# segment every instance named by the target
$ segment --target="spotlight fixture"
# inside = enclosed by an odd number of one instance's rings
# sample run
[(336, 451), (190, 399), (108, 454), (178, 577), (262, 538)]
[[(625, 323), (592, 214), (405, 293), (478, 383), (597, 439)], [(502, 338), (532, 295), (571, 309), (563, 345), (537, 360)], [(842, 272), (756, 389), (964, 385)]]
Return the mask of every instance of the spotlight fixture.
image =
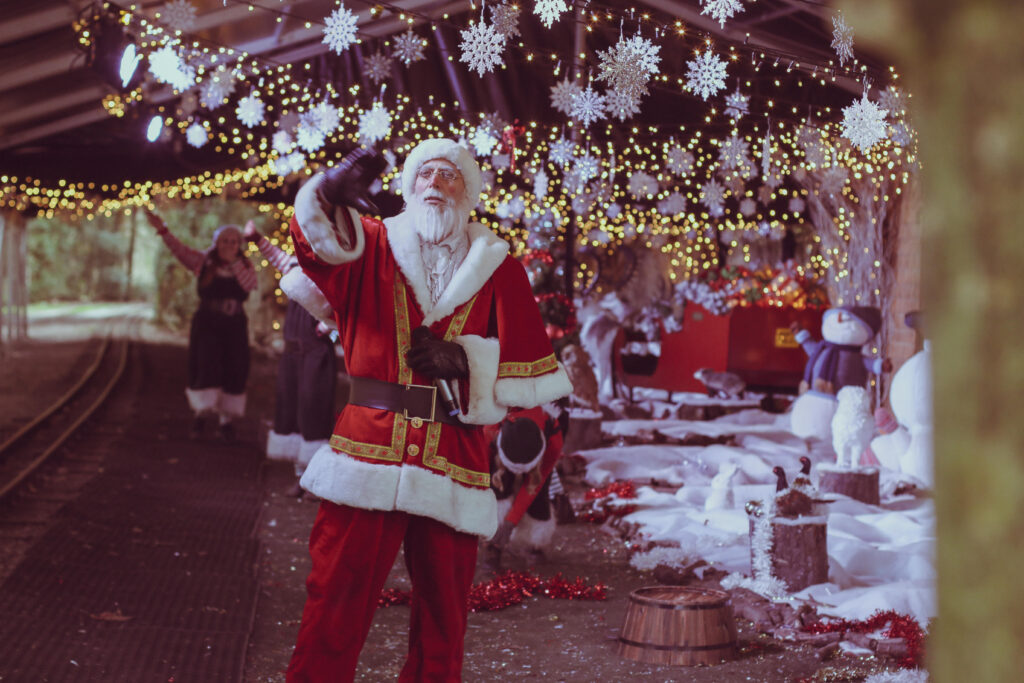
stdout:
[(120, 92), (126, 92), (135, 88), (142, 79), (143, 73), (137, 68), (142, 58), (123, 25), (115, 17), (108, 14), (102, 14), (93, 21), (92, 28), (94, 38), (89, 47), (89, 64), (104, 81)]
[(154, 115), (149, 122), (146, 131), (146, 137), (149, 142), (156, 142), (160, 137), (163, 131), (164, 123), (163, 117), (159, 115)]

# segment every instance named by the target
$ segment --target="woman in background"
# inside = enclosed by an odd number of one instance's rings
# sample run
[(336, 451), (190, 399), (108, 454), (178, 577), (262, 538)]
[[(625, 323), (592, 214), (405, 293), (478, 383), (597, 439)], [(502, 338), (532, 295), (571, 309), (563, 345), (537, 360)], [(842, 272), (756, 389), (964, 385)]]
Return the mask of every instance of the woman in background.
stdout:
[(188, 384), (186, 395), (195, 416), (192, 428), (192, 437), (201, 436), (208, 421), (213, 418), (217, 419), (221, 436), (226, 440), (233, 440), (235, 436), (232, 420), (245, 414), (245, 394), (250, 362), (247, 318), (243, 305), (249, 294), (257, 286), (257, 277), (253, 265), (242, 253), (243, 233), (236, 225), (224, 225), (216, 230), (211, 247), (203, 252), (184, 245), (168, 230), (163, 220), (146, 208), (146, 217), (179, 262), (196, 275), (200, 302), (191, 322), (188, 352)]

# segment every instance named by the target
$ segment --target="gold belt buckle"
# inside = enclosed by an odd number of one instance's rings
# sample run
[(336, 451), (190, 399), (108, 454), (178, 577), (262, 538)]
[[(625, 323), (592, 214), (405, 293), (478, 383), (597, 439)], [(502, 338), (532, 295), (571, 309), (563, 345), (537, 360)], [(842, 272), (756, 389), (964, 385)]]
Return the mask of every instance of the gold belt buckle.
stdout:
[[(434, 418), (436, 406), (436, 396), (437, 390), (436, 386), (428, 385), (416, 385), (410, 384), (405, 386), (407, 392), (413, 388), (423, 388), (431, 390), (431, 403), (429, 415), (425, 417), (416, 416), (426, 422), (434, 422)], [(408, 409), (404, 404), (402, 414), (405, 419), (409, 421)]]

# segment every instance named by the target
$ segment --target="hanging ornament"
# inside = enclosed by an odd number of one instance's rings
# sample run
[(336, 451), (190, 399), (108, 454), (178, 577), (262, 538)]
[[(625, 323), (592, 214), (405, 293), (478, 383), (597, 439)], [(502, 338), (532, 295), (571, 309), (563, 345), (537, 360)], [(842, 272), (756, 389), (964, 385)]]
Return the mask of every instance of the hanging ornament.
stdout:
[(609, 90), (605, 92), (606, 107), (609, 117), (614, 117), (622, 121), (632, 117), (640, 112), (639, 104), (640, 99), (627, 91)]
[(659, 187), (656, 179), (652, 176), (642, 171), (636, 171), (631, 174), (628, 181), (628, 185), (631, 195), (637, 200), (649, 199), (658, 192)]
[(194, 122), (186, 129), (186, 139), (189, 145), (200, 148), (208, 142), (209, 138), (208, 132), (204, 126), (198, 122)]
[(227, 101), (235, 87), (236, 75), (233, 71), (225, 67), (220, 67), (206, 78), (201, 88), (200, 102), (205, 109), (213, 110)]
[(734, 134), (721, 143), (719, 154), (719, 159), (721, 168), (726, 170), (738, 168), (743, 165), (747, 158), (750, 143)]
[(536, 200), (543, 200), (547, 195), (549, 187), (549, 178), (546, 172), (541, 168), (534, 176), (533, 189)]
[(375, 85), (378, 85), (390, 76), (391, 68), (391, 59), (379, 51), (374, 54), (366, 58), (363, 69), (366, 75), (372, 80)]
[(660, 46), (638, 35), (628, 39), (622, 38), (610, 49), (598, 53), (601, 62), (600, 72), (594, 79), (607, 82), (610, 90), (622, 91), (638, 98), (647, 93), (647, 83), (651, 76), (657, 73)]
[(581, 92), (580, 86), (574, 81), (569, 81), (568, 75), (564, 80), (552, 86), (550, 98), (553, 107), (567, 115), (571, 113), (574, 98)]
[(788, 203), (788, 209), (791, 213), (796, 214), (802, 214), (806, 207), (806, 203), (802, 198), (798, 197), (792, 197)]
[(271, 163), (275, 173), (282, 177), (301, 171), (305, 166), (305, 160), (302, 154), (298, 152), (295, 152), (276, 159)]
[(313, 152), (323, 147), (325, 140), (325, 133), (318, 124), (317, 118), (312, 112), (308, 112), (301, 117), (295, 132), (296, 143), (299, 147), (307, 152)]
[(739, 202), (739, 213), (746, 217), (753, 217), (756, 213), (757, 205), (754, 199), (746, 197)]
[(575, 149), (575, 145), (571, 140), (561, 137), (549, 146), (549, 159), (556, 164), (564, 167), (572, 160)]
[(843, 109), (843, 120), (841, 124), (843, 135), (862, 151), (865, 153), (878, 142), (886, 138), (887, 132), (887, 125), (884, 120), (887, 111), (868, 100), (866, 88), (862, 99)]
[(505, 37), (481, 19), (469, 28), (461, 31), (462, 41), (460, 45), (462, 52), (460, 60), (469, 66), (470, 70), (476, 70), (479, 76), (491, 71), (496, 66), (501, 64), (501, 55), (505, 46)]
[(904, 116), (906, 112), (906, 96), (900, 89), (895, 86), (890, 86), (880, 92), (878, 98), (878, 105), (883, 108), (892, 119), (898, 119)]
[(573, 99), (572, 108), (570, 113), (570, 117), (578, 121), (585, 127), (589, 126), (593, 122), (605, 116), (605, 97), (588, 85), (586, 89), (578, 93)]
[(194, 27), (197, 17), (197, 9), (187, 0), (172, 0), (164, 5), (156, 16), (164, 25), (173, 31), (188, 32)]
[(701, 14), (707, 15), (719, 21), (722, 28), (724, 28), (725, 21), (731, 18), (737, 13), (743, 12), (745, 8), (739, 0), (701, 0), (704, 7)]
[(247, 127), (254, 127), (263, 123), (264, 119), (265, 105), (255, 90), (247, 96), (239, 100), (235, 113), (239, 120)]
[(584, 184), (591, 179), (597, 177), (600, 170), (600, 161), (588, 151), (577, 159), (574, 167), (574, 171), (580, 182), (580, 184)]
[(336, 130), (340, 122), (338, 108), (332, 104), (329, 100), (325, 99), (309, 110), (309, 119), (316, 128), (320, 131), (323, 136), (328, 136)]
[(506, 125), (502, 128), (501, 143), (501, 151), (510, 156), (510, 168), (514, 173), (517, 150), (517, 141), (525, 132), (525, 126), (519, 125), (519, 120), (515, 119), (512, 124)]
[(671, 172), (684, 179), (692, 172), (695, 160), (694, 155), (690, 152), (676, 145), (675, 145), (667, 151), (665, 162), (666, 166)]
[(894, 143), (903, 147), (909, 146), (913, 140), (913, 132), (909, 125), (904, 121), (900, 121), (895, 124), (890, 126), (890, 136)]
[(510, 39), (521, 34), (518, 25), (520, 9), (517, 5), (507, 2), (502, 3), (491, 7), (491, 12), (492, 24), (497, 32), (506, 38)]
[(371, 144), (388, 136), (390, 132), (392, 118), (390, 113), (381, 102), (377, 101), (367, 110), (360, 114), (359, 121), (359, 137)]
[(663, 200), (658, 203), (658, 210), (663, 216), (674, 217), (678, 216), (686, 212), (687, 203), (685, 197), (678, 192), (672, 192)]
[(734, 93), (725, 96), (726, 107), (724, 111), (726, 115), (734, 119), (738, 120), (749, 113), (749, 97), (741, 93), (738, 86)]
[(771, 163), (772, 159), (771, 148), (771, 125), (769, 120), (766, 124), (765, 134), (763, 138), (761, 154), (762, 170), (762, 178), (767, 178), (771, 172)]
[(841, 68), (847, 60), (853, 60), (854, 57), (852, 48), (853, 44), (853, 31), (851, 27), (846, 24), (842, 12), (839, 12), (832, 17), (833, 30), (833, 39), (831, 46), (836, 52)]
[(272, 148), (279, 156), (283, 156), (292, 151), (296, 144), (294, 139), (290, 132), (285, 130), (278, 130), (272, 137)]
[(397, 37), (393, 49), (393, 54), (407, 66), (416, 61), (424, 59), (424, 52), (426, 41), (416, 34), (410, 28), (407, 32)]
[(833, 196), (841, 194), (848, 180), (848, 171), (845, 167), (839, 166), (830, 166), (821, 173), (819, 180), (819, 192), (824, 195)]
[(494, 133), (490, 126), (486, 125), (480, 125), (475, 128), (469, 138), (469, 144), (476, 150), (476, 155), (481, 157), (490, 155), (499, 141), (498, 137)]
[(177, 91), (184, 92), (195, 84), (195, 71), (193, 67), (189, 66), (174, 48), (168, 44), (149, 55), (149, 70), (158, 81), (169, 84)]
[(327, 45), (335, 54), (340, 54), (358, 40), (356, 34), (357, 28), (357, 17), (341, 3), (340, 5), (325, 18), (324, 36), (322, 42)]
[(622, 212), (622, 206), (616, 202), (612, 202), (605, 210), (605, 214), (609, 219), (614, 220), (620, 216)]
[(727, 63), (709, 50), (687, 62), (687, 89), (695, 94), (699, 94), (704, 100), (725, 88), (725, 82)]
[(558, 19), (561, 14), (569, 9), (568, 5), (566, 4), (565, 0), (536, 0), (534, 12), (539, 17), (546, 28), (550, 28), (553, 22)]
[(711, 215), (716, 217), (721, 216), (724, 212), (724, 208), (725, 188), (716, 179), (710, 179), (701, 188), (701, 202), (706, 207)]

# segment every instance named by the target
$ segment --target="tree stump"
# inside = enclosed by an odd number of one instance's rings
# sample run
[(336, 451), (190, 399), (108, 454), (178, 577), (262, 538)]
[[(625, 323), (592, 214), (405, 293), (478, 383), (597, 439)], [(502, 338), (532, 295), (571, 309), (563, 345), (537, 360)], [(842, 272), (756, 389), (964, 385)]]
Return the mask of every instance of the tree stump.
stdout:
[(818, 491), (845, 495), (853, 499), (873, 505), (878, 505), (880, 501), (879, 486), (879, 472), (877, 468), (867, 467), (848, 469), (818, 465), (819, 478)]
[[(781, 581), (789, 591), (796, 592), (810, 585), (828, 582), (827, 526), (826, 518), (821, 516), (795, 518), (775, 517), (770, 520), (771, 541), (767, 548), (772, 575)], [(756, 576), (759, 568), (768, 565), (756, 556), (760, 549), (754, 538), (761, 520), (750, 519), (751, 557), (752, 573)]]
[(571, 411), (568, 428), (563, 445), (563, 453), (570, 454), (582, 450), (600, 448), (602, 438), (601, 425), (603, 418), (602, 414), (592, 411)]

